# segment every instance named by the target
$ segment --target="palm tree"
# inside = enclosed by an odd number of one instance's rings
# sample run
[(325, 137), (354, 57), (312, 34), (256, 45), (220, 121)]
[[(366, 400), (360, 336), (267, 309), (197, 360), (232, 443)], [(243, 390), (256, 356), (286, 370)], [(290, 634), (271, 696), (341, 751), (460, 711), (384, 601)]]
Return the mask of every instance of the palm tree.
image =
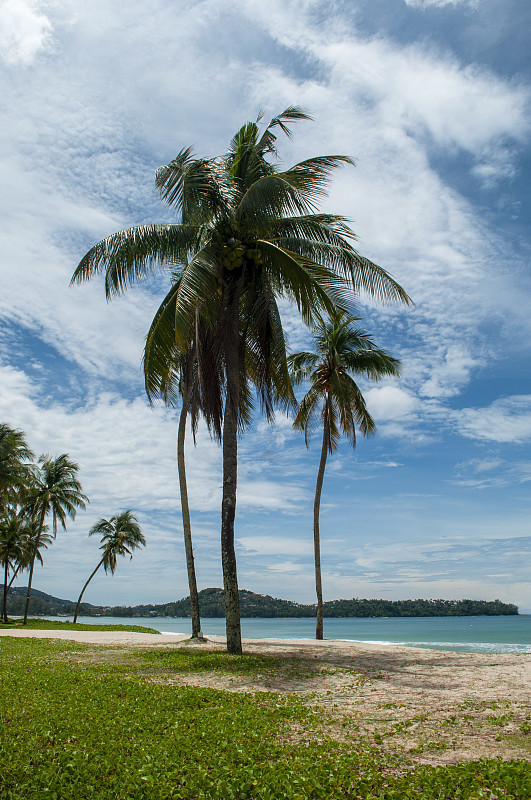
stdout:
[[(172, 309), (171, 330), (180, 352), (187, 352), (192, 342), (198, 312), (211, 328), (215, 348), (209, 355), (224, 376), (223, 459), (223, 482), (221, 544), (226, 614), (227, 650), (234, 653), (242, 652), (234, 535), (237, 482), (237, 438), (242, 406), (242, 394), (254, 383), (263, 411), (272, 419), (275, 402), (294, 403), (277, 300), (284, 297), (294, 302), (306, 320), (312, 320), (317, 312), (348, 308), (354, 293), (364, 290), (379, 299), (410, 302), (406, 293), (386, 271), (361, 256), (352, 245), (355, 238), (344, 217), (315, 211), (333, 169), (353, 162), (349, 157), (336, 155), (311, 158), (283, 171), (277, 163), (276, 129), (290, 136), (289, 123), (310, 118), (298, 108), (291, 106), (261, 130), (259, 121), (246, 123), (234, 136), (225, 155), (219, 158), (195, 158), (191, 148), (182, 149), (174, 160), (157, 171), (156, 183), (162, 198), (177, 212), (179, 222), (139, 226), (112, 235), (95, 245), (80, 262), (71, 281), (77, 284), (104, 270), (106, 294), (109, 299), (155, 271), (166, 270), (172, 284), (160, 309)], [(197, 368), (204, 372), (200, 359)]]
[(129, 555), (132, 560), (132, 550), (147, 545), (136, 518), (132, 514), (131, 509), (113, 516), (109, 520), (102, 518), (90, 529), (89, 536), (96, 535), (101, 535), (101, 544), (99, 549), (103, 551), (103, 556), (83, 587), (77, 602), (73, 623), (76, 623), (79, 609), (83, 595), (88, 585), (98, 570), (103, 564), (106, 574), (109, 570), (113, 576), (117, 563), (117, 557)]
[(25, 503), (27, 512), (36, 520), (38, 526), (36, 535), (34, 539), (33, 552), (29, 567), (29, 576), (23, 624), (27, 624), (33, 574), (36, 554), (41, 545), (46, 517), (51, 511), (53, 526), (53, 539), (56, 537), (58, 520), (65, 531), (67, 516), (74, 519), (79, 508), (85, 509), (88, 498), (83, 494), (81, 484), (77, 478), (79, 467), (75, 462), (71, 461), (67, 454), (62, 454), (54, 459), (48, 455), (42, 455), (39, 460), (40, 469), (35, 473), (33, 485), (29, 489)]
[(319, 528), (320, 502), (327, 456), (337, 449), (341, 433), (348, 438), (352, 445), (356, 447), (356, 426), (364, 437), (375, 433), (375, 424), (367, 408), (362, 394), (353, 377), (362, 374), (375, 381), (384, 376), (398, 376), (401, 363), (386, 351), (377, 348), (366, 332), (352, 326), (358, 321), (357, 317), (339, 314), (327, 321), (319, 320), (313, 330), (314, 352), (299, 352), (288, 357), (293, 384), (297, 385), (306, 380), (310, 380), (310, 387), (301, 402), (294, 421), (294, 427), (304, 432), (307, 447), (312, 432), (320, 422), (323, 428), (321, 454), (317, 477), (314, 502), (314, 552), (317, 604), (316, 639), (323, 639), (323, 606), (320, 555), (320, 533)]
[[(221, 440), (222, 408), (222, 390), (223, 378), (213, 363), (205, 375), (198, 371), (197, 347), (203, 350), (202, 364), (213, 350), (210, 329), (198, 313), (194, 338), (187, 351), (183, 352), (176, 346), (173, 328), (166, 320), (168, 311), (163, 304), (152, 323), (146, 341), (144, 357), (145, 389), (151, 404), (158, 397), (162, 398), (167, 406), (174, 408), (181, 401), (177, 441), (177, 460), (183, 528), (191, 610), (192, 638), (202, 638), (198, 592), (193, 549), (185, 463), (185, 441), (187, 420), (190, 415), (194, 444), (199, 416), (204, 405), (204, 415), (209, 429), (216, 439)], [(203, 404), (202, 396), (206, 392), (210, 400)]]
[[(37, 536), (38, 528), (36, 520), (29, 517), (21, 511), (10, 510), (9, 514), (5, 515), (0, 522), (0, 564), (4, 566), (4, 587), (2, 615), (7, 623), (7, 603), (8, 593), (18, 573), (29, 567), (33, 556), (35, 540)], [(45, 525), (41, 532), (37, 545), (35, 557), (42, 565), (44, 560), (40, 549), (47, 548), (53, 538), (47, 534), (48, 526)], [(8, 584), (7, 582), (9, 570), (14, 571)]]
[(2, 615), (5, 623), (8, 623), (7, 610), (8, 581), (9, 571), (24, 558), (24, 554), (27, 550), (28, 531), (26, 518), (18, 514), (10, 514), (4, 516), (0, 521), (0, 563), (4, 568), (4, 577), (3, 596)]
[(4, 423), (0, 423), (0, 512), (6, 509), (7, 505), (13, 503), (15, 494), (27, 483), (31, 473), (31, 469), (28, 463), (33, 458), (33, 454), (26, 444), (24, 432), (12, 428)]

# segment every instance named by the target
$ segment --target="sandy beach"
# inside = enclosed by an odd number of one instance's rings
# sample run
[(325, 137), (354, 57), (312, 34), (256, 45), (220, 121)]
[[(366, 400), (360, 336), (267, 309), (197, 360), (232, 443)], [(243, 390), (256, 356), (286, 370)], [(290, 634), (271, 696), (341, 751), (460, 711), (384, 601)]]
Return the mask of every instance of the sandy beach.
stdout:
[[(531, 735), (522, 735), (520, 730), (531, 722), (530, 692), (531, 680), (531, 655), (459, 653), (369, 644), (361, 642), (244, 639), (244, 652), (265, 655), (300, 662), (301, 673), (275, 678), (274, 674), (235, 677), (227, 673), (184, 673), (153, 675), (150, 679), (164, 684), (206, 686), (235, 692), (268, 691), (297, 693), (338, 721), (346, 719), (364, 735), (384, 735), (384, 745), (406, 750), (422, 763), (447, 763), (484, 757), (531, 758)], [(77, 660), (126, 660), (144, 648), (174, 648), (196, 646), (203, 650), (225, 650), (223, 637), (211, 637), (202, 645), (195, 645), (182, 635), (154, 635), (130, 632), (34, 630), (22, 631), (1, 630), (0, 636), (27, 637), (68, 640), (96, 646), (89, 651), (78, 651)]]

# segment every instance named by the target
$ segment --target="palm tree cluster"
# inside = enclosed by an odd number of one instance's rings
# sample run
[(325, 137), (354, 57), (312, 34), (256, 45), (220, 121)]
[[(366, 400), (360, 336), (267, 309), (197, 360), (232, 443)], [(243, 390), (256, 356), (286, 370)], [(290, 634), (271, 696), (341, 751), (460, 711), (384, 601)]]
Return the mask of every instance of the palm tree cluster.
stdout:
[[(24, 433), (1, 422), (0, 427), (0, 564), (3, 568), (4, 577), (2, 607), (3, 622), (8, 623), (7, 608), (8, 593), (16, 576), (26, 569), (29, 573), (24, 612), (23, 624), (27, 624), (35, 562), (43, 563), (43, 551), (49, 547), (57, 536), (58, 523), (65, 531), (68, 518), (75, 519), (77, 511), (85, 508), (88, 501), (78, 478), (79, 467), (66, 453), (54, 458), (43, 454), (36, 463), (32, 462), (33, 454), (27, 445)], [(100, 566), (114, 574), (118, 556), (132, 555), (132, 551), (146, 542), (133, 513), (129, 510), (108, 519), (100, 519), (91, 529), (88, 535), (101, 534), (102, 559), (84, 586), (76, 608), (75, 623), (83, 593)], [(51, 516), (52, 534), (46, 521)]]
[(162, 272), (169, 285), (148, 333), (144, 355), (145, 386), (150, 401), (160, 398), (169, 405), (181, 404), (178, 444), (178, 462), (194, 635), (199, 635), (200, 626), (184, 463), (185, 424), (189, 414), (194, 434), (200, 416), (222, 445), (223, 477), (221, 512), (221, 555), (225, 596), (227, 649), (234, 654), (242, 652), (234, 532), (236, 506), (238, 437), (250, 423), (256, 401), (271, 422), (276, 408), (297, 409), (289, 365), (297, 379), (310, 378), (313, 386), (297, 413), (297, 425), (310, 433), (319, 396), (323, 399), (322, 419), (327, 452), (337, 446), (338, 426), (354, 441), (354, 423), (366, 435), (375, 428), (349, 372), (375, 377), (397, 374), (399, 364), (361, 332), (354, 332), (345, 357), (323, 369), (305, 353), (288, 360), (278, 301), (289, 299), (310, 326), (340, 327), (336, 338), (349, 335), (355, 299), (362, 291), (379, 300), (410, 303), (408, 295), (387, 272), (358, 253), (354, 246), (356, 238), (345, 217), (317, 211), (333, 170), (354, 161), (345, 155), (316, 156), (283, 170), (278, 160), (277, 133), (292, 136), (290, 124), (311, 118), (298, 107), (290, 107), (262, 127), (262, 119), (244, 124), (235, 134), (225, 154), (216, 158), (196, 157), (190, 147), (181, 150), (171, 162), (157, 170), (155, 184), (177, 221), (138, 226), (113, 234), (95, 245), (83, 258), (72, 276), (72, 284), (82, 283), (103, 272), (107, 299), (121, 294), (137, 282)]
[[(56, 537), (58, 523), (66, 530), (67, 518), (74, 519), (79, 508), (84, 508), (88, 499), (83, 493), (77, 475), (79, 468), (65, 453), (55, 458), (43, 454), (36, 463), (32, 462), (33, 454), (27, 445), (24, 433), (1, 422), (0, 427), (0, 563), (4, 569), (4, 580), (2, 614), (4, 621), (7, 622), (7, 600), (8, 592), (15, 578), (21, 571), (28, 570), (29, 574), (23, 624), (27, 623), (35, 561), (43, 562), (42, 551), (48, 547)], [(46, 522), (50, 513), (52, 517), (52, 535)], [(12, 575), (8, 584), (10, 571)]]

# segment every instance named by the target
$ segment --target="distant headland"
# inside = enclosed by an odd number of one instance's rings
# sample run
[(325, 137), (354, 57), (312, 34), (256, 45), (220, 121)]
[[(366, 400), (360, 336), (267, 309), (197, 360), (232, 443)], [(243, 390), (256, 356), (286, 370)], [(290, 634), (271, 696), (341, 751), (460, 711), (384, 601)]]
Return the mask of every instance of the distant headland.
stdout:
[[(480, 616), (518, 615), (518, 608), (515, 604), (504, 603), (497, 599), (492, 601), (464, 599), (460, 600), (422, 599), (392, 601), (379, 599), (355, 599), (324, 602), (324, 616), (330, 618), (413, 617)], [(246, 590), (239, 590), (241, 618), (313, 618), (317, 610), (314, 605), (307, 605), (259, 594)], [(144, 604), (132, 606), (99, 606), (82, 602), (80, 613), (85, 616), (138, 617), (190, 617), (190, 598), (186, 597), (180, 600), (161, 604)], [(75, 601), (66, 600), (32, 589), (30, 611), (32, 615), (60, 616), (74, 614)], [(218, 588), (208, 588), (199, 592), (200, 613), (203, 618), (216, 618), (225, 616), (223, 589)], [(8, 614), (16, 615), (24, 612), (25, 587), (11, 588), (8, 604)]]

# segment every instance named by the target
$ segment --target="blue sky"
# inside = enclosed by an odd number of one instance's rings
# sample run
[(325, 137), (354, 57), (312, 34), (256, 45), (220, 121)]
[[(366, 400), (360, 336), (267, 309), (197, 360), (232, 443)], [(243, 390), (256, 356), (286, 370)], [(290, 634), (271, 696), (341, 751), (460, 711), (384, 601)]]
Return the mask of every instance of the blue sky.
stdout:
[[(531, 612), (531, 455), (531, 283), (529, 267), (530, 133), (531, 74), (526, 36), (531, 20), (528, 0), (271, 0), (267, 4), (254, 0), (129, 0), (127, 5), (106, 0), (2, 0), (0, 10), (2, 228), (0, 232), (0, 419), (25, 431), (34, 452), (68, 453), (78, 461), (90, 505), (57, 539), (35, 577), (35, 587), (63, 597), (75, 597), (98, 557), (97, 542), (86, 535), (95, 520), (129, 507), (138, 515), (149, 546), (120, 565), (114, 578), (98, 575), (85, 595), (90, 603), (162, 602), (187, 595), (175, 462), (176, 414), (160, 408), (151, 410), (145, 400), (140, 365), (143, 339), (164, 290), (161, 280), (140, 286), (107, 305), (101, 281), (70, 289), (69, 280), (82, 254), (106, 234), (136, 224), (170, 218), (153, 190), (154, 170), (190, 143), (205, 156), (222, 153), (235, 129), (262, 109), (270, 117), (292, 103), (307, 107), (315, 121), (297, 126), (294, 140), (281, 142), (282, 162), (288, 164), (319, 153), (347, 153), (358, 163), (336, 174), (324, 207), (352, 218), (361, 253), (387, 268), (414, 298), (415, 308), (382, 308), (363, 298), (359, 309), (376, 342), (404, 361), (402, 378), (362, 387), (379, 429), (376, 437), (359, 441), (355, 452), (344, 442), (328, 463), (321, 510), (324, 597), (424, 597), (504, 599)], [(259, 418), (241, 441), (237, 540), (240, 587), (304, 602), (313, 602), (312, 501), (320, 446), (318, 435), (309, 450), (280, 414), (273, 428)], [(188, 449), (188, 469), (199, 588), (221, 585), (219, 543), (220, 449), (200, 430), (197, 447)], [(309, 346), (308, 332), (286, 303), (282, 314), (292, 350)]]

